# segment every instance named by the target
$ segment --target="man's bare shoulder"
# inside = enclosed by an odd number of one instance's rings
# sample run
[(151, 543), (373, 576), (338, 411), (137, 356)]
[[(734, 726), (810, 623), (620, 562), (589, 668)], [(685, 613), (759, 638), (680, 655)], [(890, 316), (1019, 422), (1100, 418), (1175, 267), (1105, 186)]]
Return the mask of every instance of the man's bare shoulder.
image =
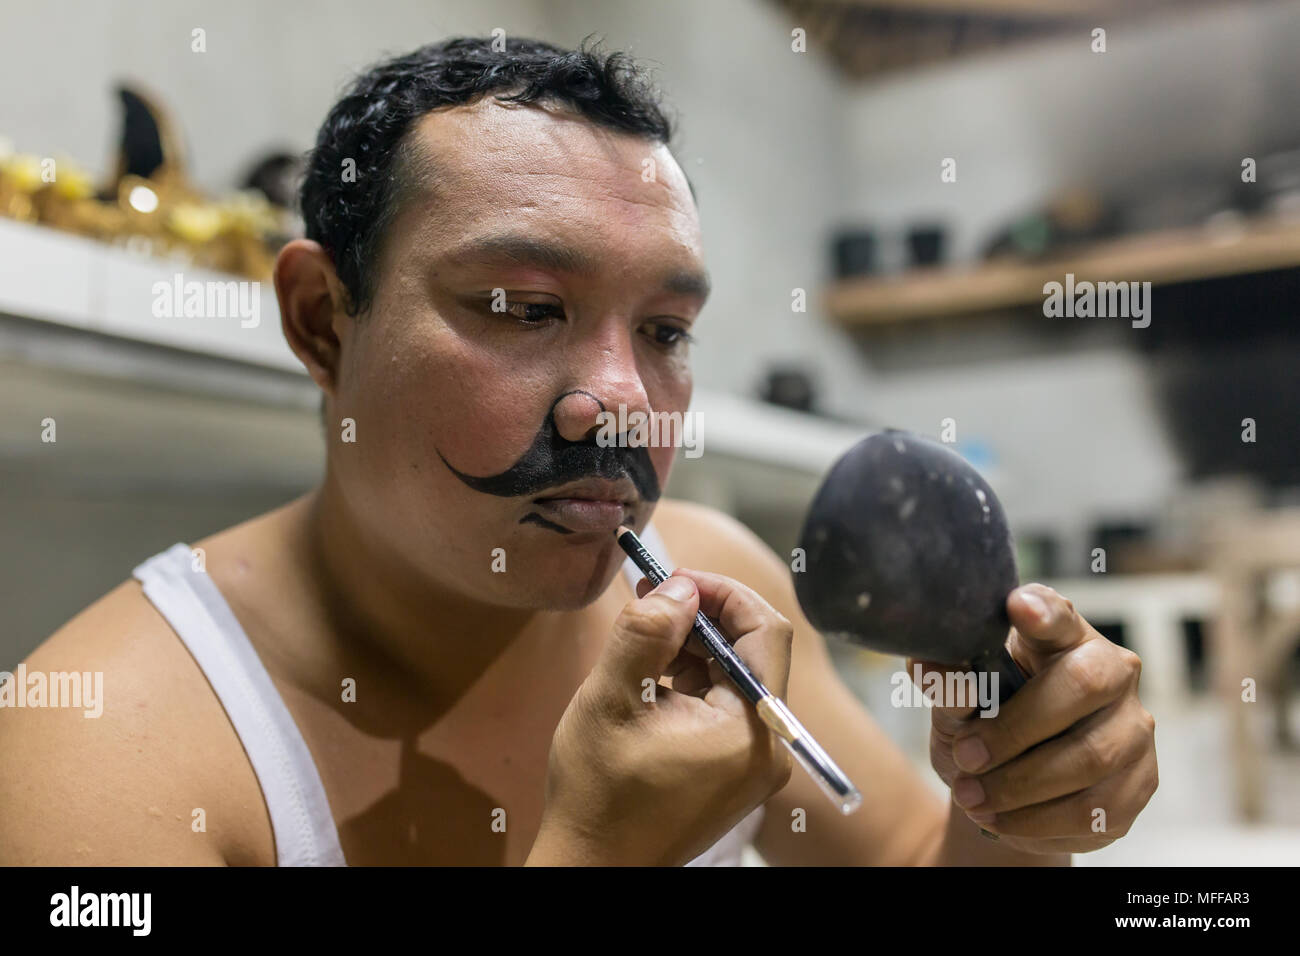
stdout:
[(672, 499), (663, 499), (657, 505), (652, 521), (665, 541), (671, 561), (678, 566), (724, 574), (762, 592), (761, 584), (771, 585), (777, 581), (788, 582), (789, 574), (773, 551), (747, 527), (735, 518), (716, 509), (695, 503)]
[[(188, 650), (142, 592), (139, 582), (124, 582), (81, 612), (44, 642), (23, 663), (26, 687), (13, 685), (26, 704), (39, 703), (34, 685), (80, 684), (80, 706), (48, 706), (68, 702), (45, 694), (44, 706), (0, 707), (0, 752), (5, 753), (5, 773), (0, 775), (0, 864), (93, 865), (211, 865), (239, 859), (249, 841), (248, 811), (230, 812), (260, 795), (256, 779), (221, 705)], [(204, 810), (205, 833), (192, 828), (198, 808)]]

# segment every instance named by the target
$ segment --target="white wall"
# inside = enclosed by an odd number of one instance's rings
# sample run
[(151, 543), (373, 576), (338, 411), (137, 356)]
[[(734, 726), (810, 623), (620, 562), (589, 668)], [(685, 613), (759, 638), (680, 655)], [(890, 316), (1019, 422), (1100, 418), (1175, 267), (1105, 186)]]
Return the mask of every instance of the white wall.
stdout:
[[(1300, 42), (1300, 5), (1288, 3), (1231, 4), (1122, 25), (1107, 23), (1107, 53), (1091, 53), (1089, 29), (1051, 42), (963, 60), (947, 66), (899, 74), (856, 90), (845, 99), (845, 141), (852, 174), (844, 180), (844, 212), (893, 228), (919, 216), (932, 216), (952, 224), (955, 257), (970, 260), (988, 233), (1069, 183), (1088, 182), (1103, 190), (1130, 177), (1158, 176), (1183, 163), (1222, 164), (1226, 182), (1239, 180), (1240, 159), (1300, 138), (1294, 105), (1300, 100), (1300, 71), (1293, 65)], [(947, 156), (958, 159), (957, 183), (940, 183), (940, 161)]]
[[(608, 0), (345, 1), (260, 0), (18, 3), (4, 0), (0, 41), (0, 133), (24, 151), (67, 154), (102, 171), (120, 121), (109, 89), (118, 77), (135, 78), (161, 95), (182, 123), (198, 181), (214, 191), (229, 188), (259, 151), (276, 147), (306, 149), (337, 92), (354, 71), (383, 55), (456, 33), (485, 34), (494, 27), (572, 45), (591, 32), (651, 63), (680, 121), (679, 154), (697, 187), (715, 293), (698, 328), (697, 379), (719, 389), (748, 393), (772, 361), (803, 361), (819, 374), (824, 407), (844, 416), (936, 434), (942, 417), (957, 415), (963, 438), (985, 441), (1006, 471), (1023, 468), (1024, 481), (1004, 496), (1019, 525), (1048, 525), (1072, 535), (1098, 514), (1142, 513), (1168, 495), (1178, 472), (1145, 391), (1141, 363), (1121, 353), (1089, 349), (1033, 359), (1014, 349), (974, 361), (958, 336), (941, 336), (928, 345), (938, 364), (932, 371), (892, 368), (860, 354), (818, 311), (818, 294), (828, 277), (827, 244), (831, 225), (857, 219), (891, 228), (924, 214), (951, 222), (959, 256), (969, 258), (987, 231), (1065, 182), (1158, 171), (1175, 160), (1221, 161), (1232, 176), (1240, 157), (1274, 146), (1293, 125), (1300, 75), (1290, 64), (1300, 40), (1300, 12), (1295, 5), (1242, 5), (1110, 30), (1108, 54), (1091, 54), (1086, 35), (967, 60), (849, 89), (817, 53), (793, 54), (786, 13), (761, 0)], [(940, 185), (937, 164), (946, 155), (959, 159), (958, 183)], [(791, 289), (809, 292), (809, 313), (790, 312)], [(190, 30), (207, 29), (207, 53), (190, 52)]]
[[(10, 138), (18, 150), (48, 154), (60, 150), (93, 169), (104, 171), (120, 127), (120, 110), (111, 89), (119, 79), (132, 79), (157, 94), (179, 120), (189, 151), (192, 172), (199, 185), (216, 190), (231, 188), (261, 151), (279, 147), (307, 150), (329, 107), (352, 74), (386, 53), (400, 53), (449, 34), (487, 32), (496, 24), (521, 33), (543, 29), (542, 3), (504, 0), (461, 0), (457, 2), (314, 0), (135, 0), (56, 0), (32, 4), (6, 0), (0, 6), (5, 28), (0, 37), (0, 78), (6, 91), (0, 110), (0, 135)], [(206, 53), (191, 52), (191, 32), (197, 27), (206, 30)]]
[[(934, 218), (949, 225), (953, 258), (970, 263), (994, 230), (1071, 183), (1090, 183), (1103, 190), (1130, 180), (1152, 182), (1182, 166), (1222, 166), (1225, 186), (1238, 182), (1241, 159), (1300, 141), (1300, 73), (1294, 62), (1300, 44), (1300, 5), (1285, 3), (1232, 5), (1119, 26), (1106, 22), (1108, 52), (1090, 52), (1090, 28), (1058, 40), (903, 73), (855, 89), (844, 96), (845, 175), (842, 196), (842, 215), (897, 234), (912, 220)], [(946, 415), (956, 417), (960, 436), (989, 444), (1009, 485), (998, 489), (1016, 525), (1056, 530), (1063, 538), (1066, 571), (1084, 569), (1084, 529), (1100, 518), (1145, 517), (1175, 489), (1181, 470), (1153, 404), (1144, 361), (1112, 344), (1057, 345), (1055, 354), (1025, 355), (1024, 343), (1008, 342), (1003, 357), (984, 340), (976, 359), (968, 336), (955, 331), (924, 338), (927, 369), (882, 369), (852, 378), (845, 399), (883, 421), (935, 435)], [(957, 158), (957, 183), (941, 183), (940, 162), (947, 157)], [(1177, 315), (1157, 315), (1153, 322), (1178, 322)]]
[[(825, 223), (834, 215), (841, 172), (839, 85), (828, 65), (814, 55), (791, 52), (789, 26), (774, 5), (747, 0), (575, 2), (571, 0), (459, 0), (432, 4), (426, 0), (276, 0), (98, 2), (83, 0), (24, 5), (5, 0), (0, 45), (0, 83), (9, 91), (0, 107), (0, 133), (22, 152), (63, 153), (102, 173), (119, 128), (121, 113), (110, 91), (118, 78), (131, 77), (162, 97), (182, 125), (196, 181), (210, 190), (228, 189), (244, 174), (256, 154), (270, 148), (306, 149), (341, 87), (352, 74), (377, 58), (457, 33), (487, 34), (494, 28), (575, 46), (589, 32), (604, 36), (610, 49), (627, 49), (657, 66), (659, 79), (680, 119), (680, 155), (700, 195), (709, 262), (716, 283), (696, 358), (702, 378), (720, 388), (749, 391), (768, 361), (787, 355), (834, 355), (839, 336), (811, 314), (791, 314), (791, 289), (801, 286), (814, 298), (824, 279)], [(207, 53), (191, 53), (191, 30), (206, 29)]]

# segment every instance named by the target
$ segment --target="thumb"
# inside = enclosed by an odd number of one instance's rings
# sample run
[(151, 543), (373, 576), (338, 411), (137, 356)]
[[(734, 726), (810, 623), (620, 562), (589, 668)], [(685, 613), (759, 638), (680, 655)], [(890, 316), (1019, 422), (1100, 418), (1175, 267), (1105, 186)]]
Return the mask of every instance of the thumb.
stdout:
[(1090, 639), (1092, 635), (1083, 618), (1076, 612), (1073, 603), (1048, 586), (1036, 582), (1016, 588), (1008, 596), (1006, 606), (1011, 622), (1021, 643), (1028, 651), (1046, 658), (1050, 658)]
[(647, 678), (657, 681), (677, 656), (690, 633), (699, 605), (699, 594), (696, 584), (691, 579), (681, 576), (672, 576), (641, 598), (626, 605), (614, 624), (612, 633), (597, 663), (602, 682), (620, 698), (640, 703), (643, 682)]

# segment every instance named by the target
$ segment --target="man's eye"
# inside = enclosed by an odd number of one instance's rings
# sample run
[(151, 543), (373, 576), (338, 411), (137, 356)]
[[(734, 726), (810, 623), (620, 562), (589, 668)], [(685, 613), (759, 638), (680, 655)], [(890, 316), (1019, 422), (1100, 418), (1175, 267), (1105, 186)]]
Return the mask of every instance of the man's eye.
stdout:
[(695, 339), (686, 330), (676, 325), (665, 323), (654, 323), (651, 327), (651, 336), (657, 344), (668, 347), (690, 344)]
[(563, 308), (551, 303), (535, 303), (507, 300), (490, 300), (488, 310), (495, 314), (512, 317), (526, 324), (540, 324), (552, 318), (564, 319)]

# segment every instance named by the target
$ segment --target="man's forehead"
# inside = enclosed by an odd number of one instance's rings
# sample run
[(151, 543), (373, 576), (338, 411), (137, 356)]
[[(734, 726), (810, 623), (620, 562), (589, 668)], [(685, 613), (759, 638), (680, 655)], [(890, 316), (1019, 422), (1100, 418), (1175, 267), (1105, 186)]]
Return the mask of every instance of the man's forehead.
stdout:
[[(683, 175), (665, 146), (651, 140), (602, 129), (573, 114), (533, 106), (513, 107), (492, 103), (489, 98), (471, 105), (439, 110), (422, 118), (410, 139), (407, 161), (416, 213), (422, 221), (415, 227), (425, 250), (450, 265), (493, 259), (577, 274), (594, 274), (614, 248), (645, 261), (666, 288), (706, 298), (710, 281), (703, 267), (698, 217)], [(654, 176), (644, 175), (646, 158), (653, 163)]]
[(665, 213), (696, 217), (686, 178), (666, 146), (651, 139), (601, 127), (563, 108), (539, 104), (503, 104), (488, 96), (467, 105), (440, 108), (422, 117), (412, 132), (410, 146), (414, 167), (428, 174), (420, 178), (435, 191), (439, 185), (453, 186), (439, 197), (444, 201), (463, 199), (479, 205), (514, 202), (520, 204), (575, 192), (594, 201), (621, 201), (661, 207)]

